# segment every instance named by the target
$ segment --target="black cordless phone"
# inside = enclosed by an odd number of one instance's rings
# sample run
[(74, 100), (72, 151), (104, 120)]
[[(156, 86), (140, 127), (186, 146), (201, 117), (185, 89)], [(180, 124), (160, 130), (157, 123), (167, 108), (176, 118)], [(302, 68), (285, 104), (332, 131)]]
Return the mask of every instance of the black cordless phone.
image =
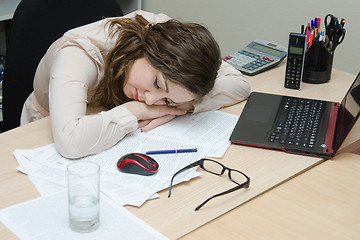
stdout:
[(303, 74), (303, 67), (305, 55), (305, 49), (306, 35), (302, 34), (294, 33), (290, 33), (289, 36), (288, 52), (286, 68), (285, 77), (285, 85), (284, 83), (285, 88), (296, 89), (300, 89), (300, 85), (302, 80)]

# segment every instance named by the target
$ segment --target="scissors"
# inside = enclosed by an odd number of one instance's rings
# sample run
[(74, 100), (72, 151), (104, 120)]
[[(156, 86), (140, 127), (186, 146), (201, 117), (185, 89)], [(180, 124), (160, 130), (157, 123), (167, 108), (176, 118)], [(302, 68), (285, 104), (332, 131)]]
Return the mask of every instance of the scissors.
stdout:
[(338, 19), (331, 14), (327, 14), (325, 18), (326, 39), (326, 45), (328, 49), (333, 53), (336, 48), (344, 39), (346, 31), (343, 27), (345, 23), (344, 19), (341, 20), (341, 23), (339, 23)]
[(331, 52), (334, 52), (337, 46), (343, 41), (345, 36), (346, 30), (341, 27), (337, 29), (332, 35), (332, 39), (331, 44), (332, 42), (331, 48)]

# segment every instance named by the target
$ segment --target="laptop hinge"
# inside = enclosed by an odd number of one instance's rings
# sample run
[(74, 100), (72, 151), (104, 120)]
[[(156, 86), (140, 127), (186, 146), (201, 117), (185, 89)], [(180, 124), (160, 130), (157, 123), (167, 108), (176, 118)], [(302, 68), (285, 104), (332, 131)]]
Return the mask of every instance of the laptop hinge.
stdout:
[(339, 103), (332, 103), (331, 106), (329, 117), (328, 125), (326, 133), (325, 142), (324, 141), (325, 147), (323, 147), (323, 152), (326, 153), (333, 154), (333, 144), (335, 135), (336, 125), (337, 118), (338, 112), (340, 105)]

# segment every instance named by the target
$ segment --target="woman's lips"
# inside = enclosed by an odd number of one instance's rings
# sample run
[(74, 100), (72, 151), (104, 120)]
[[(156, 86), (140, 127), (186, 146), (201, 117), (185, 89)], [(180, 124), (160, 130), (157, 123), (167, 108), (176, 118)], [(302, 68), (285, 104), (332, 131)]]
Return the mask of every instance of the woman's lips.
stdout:
[(136, 101), (139, 101), (138, 94), (138, 92), (136, 88), (135, 87), (134, 93), (134, 97)]

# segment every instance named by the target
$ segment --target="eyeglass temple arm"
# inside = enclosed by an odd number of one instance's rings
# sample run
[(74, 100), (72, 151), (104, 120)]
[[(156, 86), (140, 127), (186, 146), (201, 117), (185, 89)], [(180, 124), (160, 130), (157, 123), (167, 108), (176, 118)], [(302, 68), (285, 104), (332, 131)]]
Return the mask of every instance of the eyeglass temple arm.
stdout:
[(223, 192), (222, 192), (211, 197), (206, 200), (197, 207), (196, 206), (195, 211), (199, 210), (199, 209), (212, 199), (226, 194), (242, 188), (248, 188), (250, 184), (250, 179), (247, 179), (249, 180), (244, 183), (240, 185)]
[(170, 183), (168, 198), (170, 198), (171, 194), (172, 187), (173, 183), (173, 181), (175, 177), (176, 176), (182, 172), (188, 169), (198, 166), (200, 162), (200, 161), (201, 160), (197, 161), (181, 169), (173, 175), (173, 176)]

